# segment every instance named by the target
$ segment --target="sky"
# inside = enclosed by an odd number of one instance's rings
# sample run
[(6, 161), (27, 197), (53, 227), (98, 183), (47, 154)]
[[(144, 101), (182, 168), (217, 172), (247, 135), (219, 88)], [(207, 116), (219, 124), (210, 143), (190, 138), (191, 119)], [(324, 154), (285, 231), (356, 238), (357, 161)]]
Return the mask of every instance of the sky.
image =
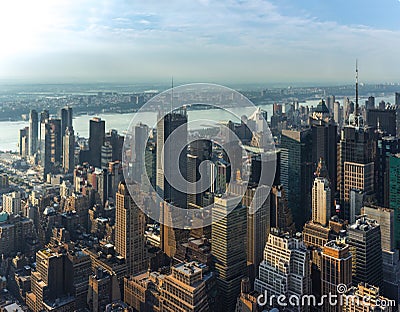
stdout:
[(368, 83), (379, 82), (400, 82), (400, 0), (362, 0), (218, 0), (189, 0), (181, 1), (145, 0), (1, 0), (0, 5), (0, 79), (7, 81), (54, 82), (166, 82), (173, 76), (175, 81), (191, 82), (242, 83), (349, 83), (353, 81), (355, 63), (358, 58), (360, 81)]

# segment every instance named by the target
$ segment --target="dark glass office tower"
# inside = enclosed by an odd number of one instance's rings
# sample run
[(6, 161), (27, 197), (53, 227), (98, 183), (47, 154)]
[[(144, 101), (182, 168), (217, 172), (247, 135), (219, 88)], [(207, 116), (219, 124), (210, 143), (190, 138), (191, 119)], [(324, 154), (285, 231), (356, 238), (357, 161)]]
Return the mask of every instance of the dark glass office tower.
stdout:
[(37, 151), (38, 147), (38, 114), (36, 110), (31, 110), (30, 112), (29, 127), (29, 156), (33, 156)]
[(375, 165), (375, 175), (376, 197), (379, 206), (388, 207), (390, 206), (389, 199), (390, 184), (389, 181), (389, 157), (400, 152), (400, 139), (396, 137), (390, 136), (385, 136), (377, 139), (377, 151)]
[(49, 119), (50, 117), (49, 111), (47, 110), (43, 110), (40, 114), (40, 123), (42, 123)]
[(395, 247), (398, 248), (400, 247), (400, 154), (390, 155), (389, 162), (389, 183), (390, 187), (389, 192), (389, 202), (390, 206), (394, 211), (394, 231)]
[(90, 119), (89, 140), (90, 160), (90, 164), (96, 167), (100, 168), (101, 164), (101, 149), (104, 143), (105, 137), (105, 121), (100, 118), (96, 117), (91, 120)]
[(312, 134), (310, 129), (304, 130), (283, 130), (281, 138), (281, 182), (283, 187), (287, 192), (288, 207), (291, 211), (298, 230), (302, 229), (306, 221), (310, 220), (311, 216), (311, 191), (313, 180), (313, 174), (315, 167), (312, 161)]
[(29, 127), (24, 127), (26, 128), (20, 129), (19, 142), (19, 155), (24, 158), (29, 154)]
[(350, 191), (353, 189), (361, 190), (367, 195), (371, 195), (374, 190), (374, 165), (376, 149), (373, 129), (369, 127), (361, 127), (354, 125), (348, 125), (342, 129), (341, 135), (341, 139), (338, 145), (338, 188), (341, 206), (341, 216), (348, 220), (350, 215), (349, 209), (350, 203)]
[(111, 129), (106, 133), (105, 138), (105, 142), (109, 143), (111, 147), (112, 153), (111, 157), (112, 161), (122, 160), (122, 152), (124, 141), (124, 136), (119, 134), (118, 134), (117, 130), (113, 129)]
[(365, 102), (365, 106), (367, 110), (372, 109), (376, 108), (375, 107), (375, 97), (371, 96), (369, 96), (367, 100)]
[(156, 186), (156, 164), (157, 160), (156, 153), (156, 143), (152, 141), (148, 141), (146, 145), (145, 156), (145, 165), (146, 173), (148, 177), (150, 184), (155, 190)]
[[(181, 174), (186, 180), (187, 162), (187, 153), (185, 149), (180, 153), (179, 160), (179, 170), (174, 168), (173, 161), (176, 161), (176, 152), (178, 143), (177, 140), (169, 140), (170, 144), (164, 145), (171, 134), (178, 129), (183, 130), (178, 139), (186, 141), (187, 135), (187, 116), (186, 109), (183, 108), (175, 110), (159, 119), (157, 125), (157, 147), (156, 178), (156, 189), (159, 196), (164, 200), (160, 205), (161, 211), (160, 220), (171, 220), (174, 225), (181, 221), (182, 215), (177, 216), (173, 216), (169, 214), (168, 204), (172, 204), (177, 207), (183, 208), (187, 208), (187, 194), (175, 188), (166, 180), (166, 174), (174, 181), (174, 176)], [(177, 245), (187, 238), (188, 231), (177, 229), (166, 225), (164, 221), (160, 228), (161, 249), (171, 258), (175, 255)]]
[(322, 120), (313, 120), (311, 127), (312, 135), (312, 160), (316, 167), (321, 158), (323, 159), (328, 171), (328, 177), (332, 190), (336, 190), (337, 170), (337, 143), (338, 141), (337, 126), (333, 120), (330, 119), (326, 121)]
[(143, 171), (145, 164), (145, 151), (148, 138), (149, 134), (149, 127), (141, 123), (136, 125), (134, 129), (135, 142), (135, 148), (134, 152), (135, 156), (135, 160), (133, 165), (134, 171), (134, 175), (133, 177), (135, 181), (142, 182), (142, 177)]
[(73, 123), (72, 122), (73, 116), (72, 107), (67, 106), (67, 107), (62, 108), (61, 107), (59, 116), (61, 120), (61, 131), (62, 135), (64, 135), (67, 128), (71, 128), (73, 127)]
[(372, 127), (376, 129), (380, 129), (382, 131), (387, 135), (396, 136), (396, 106), (389, 106), (382, 109), (369, 109), (367, 112), (367, 124)]
[[(201, 177), (199, 169), (200, 164), (204, 161), (211, 160), (212, 154), (212, 142), (209, 140), (197, 140), (191, 143), (188, 148), (187, 163), (187, 178), (188, 182), (194, 183), (198, 181)], [(187, 203), (188, 207), (191, 204), (199, 206), (207, 206), (203, 199), (206, 192), (211, 190), (209, 189), (202, 192), (188, 186)], [(211, 181), (210, 172), (212, 166), (208, 163), (208, 167), (204, 167), (205, 173), (201, 180), (209, 185)]]
[[(157, 122), (157, 175), (156, 182), (158, 194), (166, 201), (172, 203), (176, 206), (181, 207), (186, 207), (187, 203), (186, 193), (180, 191), (171, 186), (165, 177), (166, 173), (172, 177), (180, 173), (172, 171), (172, 162), (176, 160), (173, 158), (176, 153), (174, 153), (175, 146), (174, 140), (169, 141), (172, 143), (167, 146), (164, 146), (169, 136), (177, 129), (181, 126), (183, 126), (186, 133), (185, 139), (187, 136), (187, 116), (186, 109), (180, 109), (169, 113)], [(180, 156), (179, 165), (182, 175), (186, 178), (187, 159), (187, 154), (184, 150)], [(164, 166), (162, 166), (162, 158), (164, 161)]]
[(370, 284), (381, 288), (383, 283), (382, 276), (383, 276), (382, 269), (382, 259), (381, 236), (381, 232), (380, 225), (374, 220), (369, 219), (364, 216), (356, 220), (357, 221), (348, 228), (348, 238), (347, 242), (353, 255), (353, 259), (355, 259), (352, 272), (352, 277), (353, 285), (356, 286), (362, 282)]

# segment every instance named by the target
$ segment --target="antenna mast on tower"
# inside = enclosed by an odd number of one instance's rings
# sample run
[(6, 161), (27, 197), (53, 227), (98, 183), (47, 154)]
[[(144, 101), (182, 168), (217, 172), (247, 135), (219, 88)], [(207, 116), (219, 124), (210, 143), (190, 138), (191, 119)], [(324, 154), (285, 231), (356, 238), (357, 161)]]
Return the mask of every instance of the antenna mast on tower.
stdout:
[(355, 76), (356, 82), (356, 110), (355, 108), (356, 112), (356, 116), (360, 115), (359, 114), (359, 110), (358, 97), (358, 61), (356, 58), (356, 78)]

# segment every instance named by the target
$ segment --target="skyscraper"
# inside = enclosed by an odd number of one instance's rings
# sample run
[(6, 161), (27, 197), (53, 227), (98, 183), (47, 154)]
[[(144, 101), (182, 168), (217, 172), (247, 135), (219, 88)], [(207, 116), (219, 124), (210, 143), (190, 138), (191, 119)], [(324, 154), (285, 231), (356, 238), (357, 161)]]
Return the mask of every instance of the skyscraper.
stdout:
[(302, 232), (303, 237), (303, 241), (306, 246), (310, 252), (311, 264), (312, 293), (319, 299), (321, 295), (321, 280), (322, 258), (321, 254), (324, 246), (330, 240), (332, 232), (329, 227), (310, 221), (306, 223)]
[[(236, 304), (237, 298), (240, 293), (240, 288), (241, 280), (244, 275), (246, 268), (246, 225), (247, 221), (246, 212), (246, 207), (241, 204), (237, 205), (238, 197), (230, 196), (225, 198), (216, 198), (213, 209), (212, 240), (212, 253), (214, 257), (214, 266), (217, 273), (217, 281), (220, 297), (220, 305), (218, 311), (234, 311)], [(233, 210), (227, 215), (228, 210)]]
[(67, 106), (65, 107), (60, 109), (60, 115), (59, 117), (61, 121), (61, 131), (62, 135), (64, 135), (67, 128), (71, 128), (73, 127), (73, 123), (72, 122), (73, 118), (72, 107)]
[(390, 155), (389, 162), (389, 181), (390, 185), (389, 202), (390, 206), (394, 211), (394, 231), (395, 247), (398, 248), (400, 247), (400, 154)]
[(369, 109), (367, 112), (367, 124), (373, 128), (382, 130), (386, 135), (396, 136), (396, 106), (389, 106), (382, 109)]
[(101, 169), (107, 169), (108, 167), (109, 162), (113, 161), (112, 160), (112, 147), (109, 142), (105, 142), (103, 146), (101, 148)]
[(353, 285), (356, 286), (361, 282), (365, 282), (376, 287), (382, 287), (382, 259), (381, 236), (380, 225), (374, 220), (369, 219), (364, 216), (362, 216), (353, 224), (348, 228), (348, 238), (347, 242), (353, 255), (354, 263), (352, 277)]
[(398, 304), (400, 301), (400, 268), (399, 249), (394, 249), (390, 251), (382, 250), (382, 259), (383, 267), (382, 265), (383, 277), (383, 286), (381, 289), (383, 294), (390, 299), (395, 300)]
[(145, 217), (142, 211), (136, 205), (129, 193), (125, 183), (121, 182), (118, 187), (118, 191), (116, 195), (116, 219), (115, 224), (116, 228), (115, 233), (115, 247), (117, 252), (126, 259), (128, 270), (127, 274), (133, 274), (138, 273), (146, 269), (145, 242), (144, 234), (145, 226)]
[[(321, 158), (324, 161), (328, 171), (328, 178), (330, 182), (333, 195), (336, 189), (337, 179), (337, 144), (338, 140), (337, 129), (337, 125), (331, 117), (326, 118), (310, 118), (311, 125), (312, 137), (312, 159), (314, 166), (317, 165)], [(333, 204), (333, 198), (332, 201)]]
[[(186, 193), (180, 191), (171, 186), (165, 176), (169, 175), (173, 181), (174, 175), (180, 174), (172, 171), (176, 169), (174, 167), (171, 163), (176, 160), (172, 158), (177, 145), (173, 143), (173, 139), (167, 146), (164, 146), (169, 136), (180, 127), (182, 136), (186, 139), (187, 135), (187, 113), (185, 107), (171, 112), (162, 117), (157, 124), (157, 179), (156, 183), (157, 187), (157, 191), (164, 200), (173, 204), (178, 207), (185, 208), (187, 203), (187, 198)], [(179, 157), (179, 168), (181, 174), (185, 177), (187, 159), (187, 155), (184, 151)]]
[(382, 250), (389, 251), (393, 250), (395, 248), (394, 241), (394, 212), (392, 209), (376, 206), (363, 206), (362, 213), (366, 215), (369, 219), (378, 221), (376, 222), (380, 225), (381, 235), (381, 244)]
[(115, 162), (110, 162), (108, 168), (108, 196), (112, 198), (115, 198), (115, 194), (117, 193), (119, 188), (119, 183), (124, 180), (123, 179), (122, 165), (120, 161), (113, 161)]
[[(371, 194), (374, 189), (374, 172), (375, 146), (374, 135), (372, 129), (367, 127), (363, 127), (355, 123), (351, 125), (345, 126), (341, 133), (341, 139), (338, 145), (338, 188), (342, 210), (341, 212), (345, 219), (349, 219), (349, 208), (350, 192), (353, 187), (363, 191), (367, 195)], [(357, 119), (362, 118), (357, 116)], [(354, 118), (354, 116), (349, 117)]]
[(50, 150), (51, 156), (50, 156), (52, 164), (61, 164), (62, 151), (63, 143), (62, 139), (64, 134), (61, 131), (61, 120), (59, 119), (51, 119), (49, 120), (50, 132)]
[(356, 286), (349, 289), (344, 295), (349, 296), (350, 300), (344, 300), (343, 312), (353, 312), (376, 311), (384, 311), (389, 312), (394, 311), (395, 307), (390, 305), (395, 303), (394, 302), (390, 302), (388, 298), (383, 297), (379, 288), (375, 286), (365, 283), (361, 283)]
[(257, 302), (257, 298), (259, 295), (259, 293), (255, 291), (251, 291), (252, 288), (251, 285), (249, 278), (246, 277), (242, 279), (241, 286), (241, 293), (239, 298), (238, 299), (235, 312), (256, 312), (260, 311), (260, 307), (258, 303)]
[(377, 139), (377, 153), (375, 163), (375, 174), (376, 196), (378, 204), (384, 207), (389, 207), (390, 205), (389, 201), (390, 185), (389, 181), (390, 173), (389, 160), (391, 155), (396, 154), (400, 152), (400, 139), (396, 137), (390, 136), (385, 136)]
[(352, 188), (350, 191), (349, 200), (349, 216), (348, 220), (350, 224), (355, 223), (357, 217), (361, 215), (361, 211), (366, 197), (364, 191), (361, 189), (356, 188)]
[(90, 122), (89, 133), (89, 142), (90, 160), (90, 164), (96, 167), (101, 167), (101, 147), (103, 146), (105, 138), (105, 121), (98, 117), (94, 117)]
[(36, 110), (31, 110), (30, 112), (29, 125), (29, 156), (33, 156), (37, 151), (38, 147), (38, 114)]
[[(203, 167), (204, 170), (203, 175), (201, 175), (199, 169), (201, 163), (205, 161), (210, 161), (212, 156), (212, 142), (209, 140), (197, 140), (190, 143), (188, 150), (187, 159), (187, 178), (188, 182), (193, 183), (197, 182), (201, 178), (205, 185), (199, 187), (204, 188), (210, 184), (211, 168), (210, 163)], [(204, 191), (200, 191), (199, 189), (194, 189), (194, 187), (188, 186), (187, 202), (188, 206), (192, 204), (199, 206), (207, 206), (204, 200), (205, 193), (210, 191), (210, 187)], [(205, 165), (206, 163), (202, 164)]]
[(30, 310), (34, 312), (49, 310), (47, 307), (55, 306), (58, 302), (58, 309), (65, 311), (71, 311), (75, 309), (75, 297), (67, 294), (71, 293), (66, 282), (67, 274), (65, 274), (65, 255), (61, 253), (47, 249), (43, 249), (36, 253), (36, 270), (31, 272), (31, 291), (26, 294), (26, 302)]
[[(340, 241), (330, 241), (324, 246), (322, 254), (322, 266), (321, 275), (322, 295), (338, 295), (337, 288), (339, 284), (345, 285), (346, 289), (350, 289), (352, 285), (352, 255), (349, 250), (349, 246)], [(342, 311), (342, 307), (339, 304), (335, 305), (329, 304), (328, 300), (325, 300), (323, 310), (325, 312), (338, 312)]]
[(365, 105), (367, 110), (372, 109), (376, 108), (375, 107), (375, 98), (373, 96), (369, 96), (367, 100), (365, 101)]
[(186, 141), (187, 135), (187, 113), (185, 108), (172, 111), (161, 118), (157, 121), (157, 147), (156, 178), (156, 191), (163, 201), (160, 205), (161, 212), (160, 216), (161, 220), (170, 220), (170, 222), (163, 221), (160, 229), (161, 243), (161, 248), (168, 256), (173, 257), (175, 253), (177, 244), (183, 239), (187, 237), (187, 231), (180, 229), (171, 227), (165, 224), (180, 223), (176, 216), (169, 215), (170, 210), (168, 205), (171, 204), (177, 207), (183, 208), (187, 208), (187, 194), (175, 188), (167, 181), (166, 176), (169, 176), (170, 180), (175, 181), (174, 177), (181, 174), (186, 180), (187, 160), (187, 154), (184, 149), (179, 156), (179, 168), (177, 169), (172, 163), (177, 160), (173, 158), (176, 151), (178, 142), (170, 139), (169, 144), (165, 145), (165, 143), (171, 134), (179, 128), (179, 139)]
[(73, 128), (68, 127), (65, 132), (65, 134), (63, 138), (63, 158), (62, 156), (63, 166), (64, 172), (68, 173), (72, 173), (75, 165), (75, 139), (74, 132)]
[(111, 129), (106, 133), (105, 138), (105, 143), (108, 143), (112, 148), (112, 157), (111, 161), (118, 161), (116, 160), (122, 161), (122, 150), (124, 142), (125, 137), (119, 134), (118, 134), (117, 130), (113, 129)]
[(295, 225), (291, 211), (288, 206), (287, 198), (286, 197), (286, 193), (281, 184), (277, 186), (273, 186), (270, 193), (270, 201), (271, 223), (271, 228), (274, 227), (278, 229), (282, 232), (295, 233)]
[(156, 187), (156, 168), (157, 156), (156, 151), (157, 151), (155, 142), (153, 141), (148, 141), (146, 145), (145, 156), (145, 165), (146, 173), (148, 177), (150, 184), (154, 190)]
[(242, 203), (247, 209), (247, 235), (246, 240), (247, 244), (246, 249), (247, 259), (247, 263), (249, 267), (249, 276), (252, 282), (253, 282), (258, 270), (258, 267), (263, 258), (263, 252), (271, 226), (270, 221), (270, 207), (269, 188), (266, 186), (260, 186), (256, 184), (246, 184), (242, 182), (235, 182), (230, 184), (231, 189), (233, 194), (238, 195), (244, 194), (242, 199)]
[(344, 97), (343, 102), (344, 123), (345, 122), (347, 122), (350, 113), (353, 113), (353, 111), (350, 106), (350, 101), (348, 97)]
[[(362, 164), (354, 162), (344, 162), (344, 202), (344, 207), (349, 207), (345, 212), (346, 220), (350, 217), (352, 212), (350, 211), (351, 205), (351, 197), (352, 193), (355, 189), (357, 193), (363, 194), (363, 196), (372, 195), (374, 191), (374, 163)], [(359, 204), (358, 206), (360, 209), (362, 205)]]
[(20, 129), (19, 142), (19, 155), (24, 158), (28, 156), (29, 154), (29, 127), (24, 127), (26, 128)]
[(145, 165), (145, 152), (144, 152), (146, 147), (149, 134), (149, 129), (147, 125), (141, 124), (136, 125), (134, 129), (134, 133), (135, 139), (134, 141), (135, 145), (135, 151), (134, 149), (135, 156), (135, 160), (133, 165), (134, 167), (134, 174), (133, 178), (140, 183), (142, 180), (143, 169)]
[(177, 311), (181, 310), (189, 312), (204, 312), (212, 310), (209, 308), (208, 296), (212, 294), (207, 293), (207, 281), (212, 278), (212, 273), (204, 271), (208, 269), (205, 265), (194, 262), (190, 262), (188, 263), (181, 263), (174, 266), (173, 265), (171, 274), (165, 277), (161, 290), (160, 303), (160, 311)]
[(226, 192), (227, 183), (231, 182), (230, 181), (231, 173), (231, 165), (222, 158), (217, 158), (219, 159), (215, 160), (211, 166), (211, 192), (217, 194), (222, 194)]
[[(304, 245), (300, 234), (292, 236), (287, 233), (282, 233), (275, 229), (271, 229), (264, 251), (264, 259), (261, 263), (259, 269), (259, 276), (255, 279), (254, 289), (263, 295), (266, 290), (269, 297), (284, 295), (288, 298), (291, 296), (295, 296), (300, 299), (302, 295), (308, 295), (311, 291), (310, 260), (310, 256), (309, 252)], [(301, 306), (298, 311), (309, 311), (309, 307), (305, 306)]]
[(327, 107), (331, 113), (332, 114), (334, 109), (335, 97), (334, 95), (331, 95), (326, 97), (326, 103)]
[(21, 196), (20, 192), (15, 191), (10, 193), (2, 195), (3, 203), (3, 209), (1, 210), (11, 215), (16, 215), (21, 213)]
[(44, 122), (41, 122), (40, 141), (39, 150), (40, 160), (40, 164), (43, 170), (43, 176), (44, 178), (48, 175), (47, 174), (51, 172), (52, 168), (51, 159), (51, 128), (49, 122), (48, 124), (48, 119), (44, 119)]
[(331, 214), (332, 198), (330, 184), (328, 179), (324, 175), (322, 171), (324, 165), (322, 160), (321, 160), (315, 173), (316, 177), (314, 180), (312, 191), (312, 221), (320, 224), (324, 226), (328, 225)]
[(342, 112), (343, 114), (342, 106), (341, 108), (340, 102), (336, 101), (334, 104), (333, 117), (336, 124), (340, 126), (343, 124), (343, 117)]
[(288, 206), (292, 212), (293, 217), (296, 222), (297, 229), (301, 230), (306, 221), (310, 219), (311, 215), (311, 193), (313, 173), (315, 166), (312, 161), (312, 134), (310, 129), (305, 130), (283, 130), (281, 138), (281, 180), (283, 187), (287, 193)]
[(111, 274), (102, 268), (98, 267), (94, 275), (90, 275), (89, 280), (87, 302), (91, 311), (96, 312), (106, 311), (106, 306), (111, 302), (115, 300), (120, 299), (120, 294), (115, 291), (116, 277), (114, 274)]

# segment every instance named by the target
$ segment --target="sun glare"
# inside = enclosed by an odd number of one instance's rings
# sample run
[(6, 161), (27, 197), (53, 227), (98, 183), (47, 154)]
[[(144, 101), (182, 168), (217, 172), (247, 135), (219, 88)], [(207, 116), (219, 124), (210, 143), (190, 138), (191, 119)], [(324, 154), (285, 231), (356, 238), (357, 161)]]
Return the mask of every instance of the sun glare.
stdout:
[(12, 0), (0, 1), (0, 38), (3, 43), (0, 52), (0, 56), (12, 55), (29, 50), (34, 50), (41, 46), (41, 39), (48, 32), (57, 26), (58, 11), (55, 4), (58, 1), (45, 0), (47, 1), (32, 1)]

